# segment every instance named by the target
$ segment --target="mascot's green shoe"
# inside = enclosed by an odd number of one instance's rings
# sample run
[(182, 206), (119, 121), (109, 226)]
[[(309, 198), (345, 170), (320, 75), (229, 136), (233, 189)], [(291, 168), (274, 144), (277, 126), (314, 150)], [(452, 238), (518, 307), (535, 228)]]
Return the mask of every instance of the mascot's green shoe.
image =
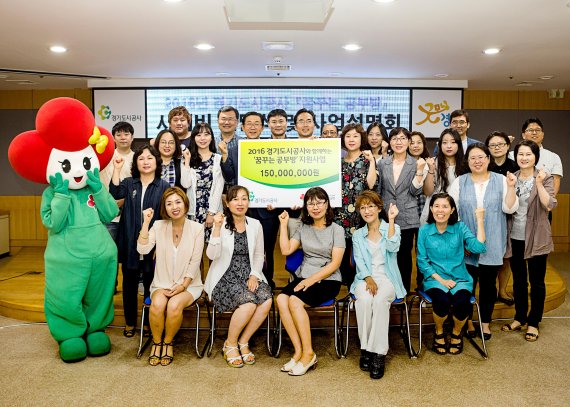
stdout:
[(111, 345), (109, 337), (106, 333), (101, 331), (97, 331), (87, 335), (86, 340), (87, 344), (87, 348), (89, 356), (102, 356), (108, 354), (110, 351)]
[(59, 350), (60, 356), (63, 361), (68, 363), (81, 361), (86, 358), (87, 354), (87, 347), (85, 341), (81, 338), (71, 338), (66, 340), (59, 343)]

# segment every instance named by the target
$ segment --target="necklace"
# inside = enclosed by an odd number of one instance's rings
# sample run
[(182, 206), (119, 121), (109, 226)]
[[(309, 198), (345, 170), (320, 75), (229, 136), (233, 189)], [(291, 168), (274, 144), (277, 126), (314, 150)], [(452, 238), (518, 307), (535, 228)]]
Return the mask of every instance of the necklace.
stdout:
[(181, 233), (182, 235), (184, 225), (182, 224), (179, 228), (178, 232), (177, 230), (175, 230), (174, 224), (173, 226), (174, 242), (177, 243), (178, 243), (180, 238), (181, 238)]

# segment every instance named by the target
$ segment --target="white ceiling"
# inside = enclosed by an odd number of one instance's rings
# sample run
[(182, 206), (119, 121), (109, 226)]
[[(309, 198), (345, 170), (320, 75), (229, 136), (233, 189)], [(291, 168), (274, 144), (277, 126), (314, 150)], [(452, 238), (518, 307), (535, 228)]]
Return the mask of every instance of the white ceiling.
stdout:
[[(525, 89), (532, 90), (570, 87), (570, 0), (399, 0), (390, 4), (378, 4), (368, 0), (334, 0), (334, 9), (323, 30), (231, 30), (226, 19), (223, 0), (188, 0), (174, 5), (160, 0), (78, 0), (16, 1), (0, 0), (0, 69), (69, 73), (114, 78), (216, 78), (216, 72), (230, 73), (232, 78), (268, 78), (276, 75), (265, 71), (265, 65), (273, 63), (273, 57), (281, 55), (283, 63), (292, 65), (292, 71), (280, 75), (289, 78), (331, 78), (331, 72), (340, 73), (340, 78), (435, 79), (434, 75), (444, 73), (452, 80), (468, 80), (470, 89)], [(61, 88), (86, 87), (85, 79), (59, 79), (48, 76), (21, 76), (0, 72), (0, 89)], [(293, 51), (274, 52), (261, 50), (261, 41), (293, 41), (295, 46)], [(70, 51), (59, 55), (53, 54), (47, 49), (54, 44), (64, 44)], [(349, 42), (359, 43), (363, 48), (356, 52), (347, 52), (340, 47)], [(216, 49), (205, 52), (192, 48), (198, 42), (212, 43)], [(504, 51), (493, 56), (482, 55), (482, 49), (496, 46)], [(35, 85), (19, 85), (6, 79), (29, 78)], [(521, 81), (539, 81), (531, 87), (515, 87)], [(539, 80), (542, 75), (554, 75), (552, 80)], [(297, 12), (303, 14), (303, 6)]]

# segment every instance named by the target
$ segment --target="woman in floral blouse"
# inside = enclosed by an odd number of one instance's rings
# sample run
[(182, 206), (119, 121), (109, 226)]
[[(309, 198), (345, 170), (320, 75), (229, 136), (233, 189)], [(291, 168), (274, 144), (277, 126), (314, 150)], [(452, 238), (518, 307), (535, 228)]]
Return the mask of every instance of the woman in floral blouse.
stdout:
[(361, 219), (355, 207), (356, 198), (361, 192), (374, 188), (377, 178), (375, 161), (372, 153), (368, 148), (367, 135), (360, 123), (352, 123), (345, 126), (341, 132), (341, 146), (348, 152), (342, 160), (342, 206), (335, 209), (335, 222), (344, 228), (345, 233), (346, 247), (340, 269), (343, 283), (351, 285), (356, 271), (350, 266), (353, 233), (358, 227)]

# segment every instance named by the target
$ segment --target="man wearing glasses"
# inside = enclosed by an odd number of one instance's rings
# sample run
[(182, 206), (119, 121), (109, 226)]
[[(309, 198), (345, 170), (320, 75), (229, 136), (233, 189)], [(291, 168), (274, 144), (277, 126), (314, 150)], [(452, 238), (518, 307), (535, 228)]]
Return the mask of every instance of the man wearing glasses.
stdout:
[[(230, 148), (228, 148), (228, 144), (223, 140), (217, 145), (222, 155), (221, 167), (224, 178), (226, 182), (232, 185), (237, 185), (237, 174), (238, 152), (238, 141)], [(246, 139), (259, 139), (260, 136), (263, 130), (264, 122), (264, 118), (262, 114), (257, 112), (248, 112), (241, 118), (242, 125), (242, 129), (246, 135)]]
[(338, 138), (338, 130), (337, 128), (334, 124), (328, 123), (322, 127), (321, 136), (323, 138)]
[[(559, 191), (561, 179), (563, 176), (563, 169), (560, 157), (555, 153), (543, 147), (542, 143), (544, 138), (544, 128), (539, 118), (528, 118), (522, 126), (522, 139), (534, 141), (540, 148), (540, 155), (539, 160), (535, 167), (538, 169), (543, 169), (550, 174), (553, 175), (554, 181), (554, 190), (556, 196)], [(514, 158), (514, 153), (511, 152), (509, 157)]]
[(235, 133), (239, 120), (239, 112), (235, 107), (231, 106), (223, 106), (218, 112), (217, 119), (218, 117), (218, 126), (221, 133), (220, 137), (216, 141), (218, 145), (218, 152), (221, 154), (219, 143), (223, 141), (228, 150), (237, 145), (237, 137)]
[[(237, 141), (238, 137), (235, 133), (239, 120), (239, 112), (234, 106), (223, 106), (218, 112), (218, 127), (221, 133), (220, 137), (216, 138), (217, 152), (223, 156), (222, 147), (226, 152), (229, 150), (237, 147)], [(229, 188), (233, 185), (232, 182), (226, 181), (224, 187), (224, 195)]]
[(297, 131), (299, 139), (309, 139), (314, 138), (313, 134), (315, 127), (315, 115), (313, 111), (303, 108), (298, 110), (294, 117), (294, 123), (296, 132)]
[[(468, 112), (462, 109), (459, 109), (452, 112), (450, 116), (450, 128), (455, 129), (459, 133), (462, 143), (464, 153), (468, 146), (475, 143), (479, 142), (478, 140), (472, 139), (467, 136), (467, 133), (470, 126), (469, 120), (469, 116)], [(434, 156), (437, 156), (438, 148), (437, 143), (434, 149)]]

